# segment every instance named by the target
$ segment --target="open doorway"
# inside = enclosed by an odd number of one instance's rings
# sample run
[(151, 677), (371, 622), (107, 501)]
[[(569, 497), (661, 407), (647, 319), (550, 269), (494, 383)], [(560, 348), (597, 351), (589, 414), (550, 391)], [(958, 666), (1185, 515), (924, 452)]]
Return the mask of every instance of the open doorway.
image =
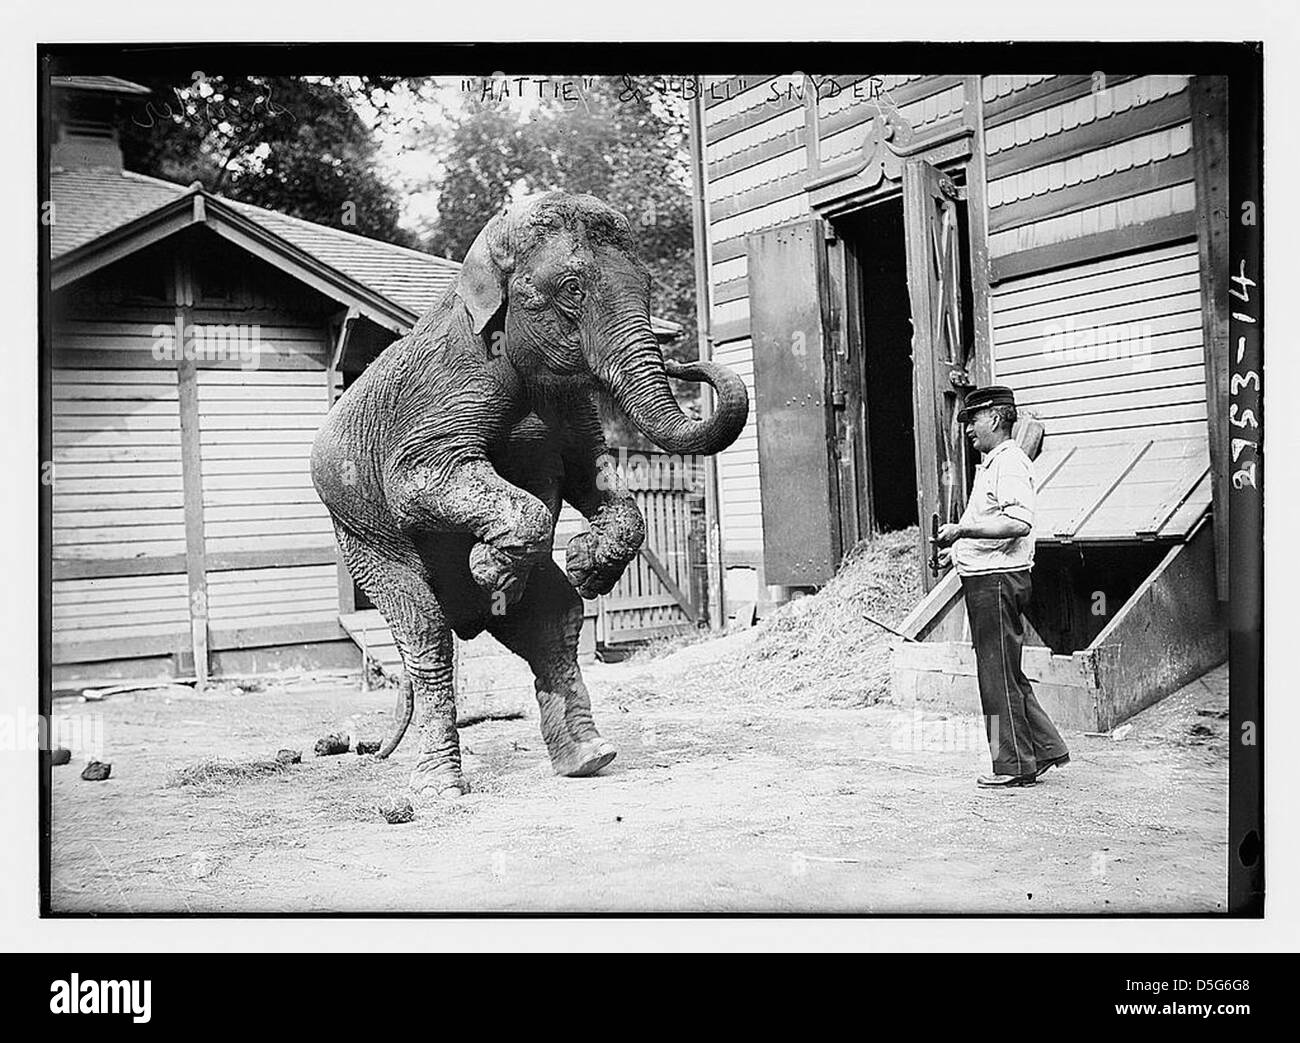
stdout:
[(903, 204), (899, 195), (860, 209), (836, 222), (836, 229), (848, 248), (857, 277), (851, 282), (858, 319), (854, 326), (860, 349), (850, 354), (862, 361), (861, 382), (864, 419), (865, 506), (874, 532), (887, 532), (918, 524), (911, 310), (907, 280)]

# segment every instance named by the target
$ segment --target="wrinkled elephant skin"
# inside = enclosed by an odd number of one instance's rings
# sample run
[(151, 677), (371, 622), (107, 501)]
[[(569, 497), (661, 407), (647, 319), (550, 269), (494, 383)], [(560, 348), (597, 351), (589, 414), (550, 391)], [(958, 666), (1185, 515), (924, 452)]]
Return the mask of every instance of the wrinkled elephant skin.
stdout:
[[(745, 423), (749, 402), (739, 377), (710, 362), (666, 363), (649, 325), (649, 274), (636, 257), (627, 220), (592, 197), (552, 193), (519, 202), (487, 223), (467, 255), (457, 282), (408, 334), (388, 347), (339, 399), (314, 441), (312, 479), (332, 517), (338, 543), (351, 575), (388, 621), (405, 668), (398, 727), (378, 755), (391, 754), (415, 709), (421, 745), (411, 784), (416, 796), (453, 796), (469, 791), (461, 767), (452, 672), (452, 632), (469, 639), (485, 629), (528, 663), (534, 675), (542, 731), (555, 772), (574, 778), (595, 774), (617, 753), (597, 731), (576, 658), (583, 599), (611, 590), (644, 540), (644, 520), (620, 480), (604, 443), (593, 392), (604, 387), (648, 437), (670, 453), (713, 454), (731, 445)], [(706, 421), (685, 416), (670, 391), (668, 375), (712, 384), (717, 407)], [(563, 571), (551, 559), (553, 529), (563, 500), (585, 515), (590, 529), (569, 542)]]

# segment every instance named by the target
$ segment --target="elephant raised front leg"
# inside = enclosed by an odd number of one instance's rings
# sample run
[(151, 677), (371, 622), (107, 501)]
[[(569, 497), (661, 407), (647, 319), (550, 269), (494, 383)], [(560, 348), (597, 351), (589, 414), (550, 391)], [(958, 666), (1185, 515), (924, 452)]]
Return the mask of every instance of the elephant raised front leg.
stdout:
[(582, 620), (582, 604), (562, 571), (550, 560), (536, 567), (522, 602), (510, 615), (492, 618), (487, 629), (506, 647), (529, 663), (534, 675), (543, 736), (555, 773), (578, 778), (597, 773), (615, 758), (617, 749), (599, 734), (594, 723), (589, 696), (577, 664), (577, 649)]
[(413, 535), (463, 531), (477, 539), (469, 554), (470, 572), (476, 584), (493, 600), (492, 611), (498, 615), (521, 599), (533, 566), (550, 555), (554, 521), (551, 511), (537, 497), (503, 479), (487, 460), (468, 459), (440, 473), (424, 467), (404, 471), (394, 478), (389, 497), (402, 528)]
[(337, 539), (350, 573), (388, 623), (400, 654), (416, 710), (420, 744), (417, 762), (411, 777), (411, 791), (416, 798), (455, 797), (470, 791), (462, 773), (456, 718), (452, 636), (430, 586), (415, 547), (400, 536), (382, 542), (363, 540), (336, 526)]

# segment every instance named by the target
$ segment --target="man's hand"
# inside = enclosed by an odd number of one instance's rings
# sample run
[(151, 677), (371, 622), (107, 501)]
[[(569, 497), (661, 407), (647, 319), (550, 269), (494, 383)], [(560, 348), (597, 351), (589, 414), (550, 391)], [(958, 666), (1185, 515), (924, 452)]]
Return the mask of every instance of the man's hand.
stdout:
[(948, 523), (943, 525), (939, 529), (937, 539), (938, 544), (942, 547), (948, 547), (962, 536), (960, 525), (955, 523)]
[(942, 548), (937, 555), (937, 563), (940, 570), (948, 569), (952, 564), (952, 554), (951, 550), (947, 548)]

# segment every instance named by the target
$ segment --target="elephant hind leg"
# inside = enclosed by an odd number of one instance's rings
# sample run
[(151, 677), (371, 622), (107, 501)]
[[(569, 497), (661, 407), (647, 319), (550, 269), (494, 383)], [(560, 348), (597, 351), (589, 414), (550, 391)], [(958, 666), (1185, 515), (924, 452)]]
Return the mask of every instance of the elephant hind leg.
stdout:
[(536, 568), (522, 600), (506, 614), (490, 618), (488, 631), (510, 650), (528, 662), (533, 673), (541, 720), (541, 729), (555, 773), (579, 778), (597, 773), (614, 759), (618, 750), (596, 730), (588, 693), (577, 664), (577, 650), (582, 621), (581, 601), (561, 570), (549, 559)]
[[(452, 638), (413, 544), (399, 535), (379, 543), (361, 538), (336, 525), (337, 540), (351, 574), (388, 623), (405, 669), (404, 686), (409, 683), (419, 731), (420, 749), (411, 778), (411, 790), (419, 797), (462, 795), (470, 790), (463, 776), (456, 720)], [(389, 747), (389, 753), (401, 737), (399, 733)]]

